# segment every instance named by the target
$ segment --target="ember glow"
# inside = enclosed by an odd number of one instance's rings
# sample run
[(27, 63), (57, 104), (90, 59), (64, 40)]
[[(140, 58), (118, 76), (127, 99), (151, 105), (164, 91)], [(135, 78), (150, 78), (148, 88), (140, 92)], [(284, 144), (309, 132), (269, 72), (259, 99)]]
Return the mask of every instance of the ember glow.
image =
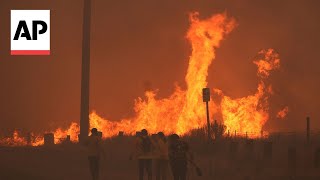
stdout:
[(284, 119), (287, 115), (289, 111), (289, 109), (287, 105), (286, 107), (282, 109), (282, 110), (277, 113), (277, 118), (280, 119)]
[[(202, 88), (207, 87), (208, 68), (215, 58), (215, 51), (220, 45), (223, 39), (236, 27), (236, 21), (225, 14), (218, 14), (203, 20), (198, 19), (198, 13), (190, 13), (190, 26), (186, 36), (192, 47), (192, 53), (189, 59), (189, 65), (185, 78), (187, 89), (183, 89), (177, 85), (173, 93), (169, 97), (161, 99), (157, 99), (157, 92), (153, 91), (147, 91), (144, 98), (139, 97), (135, 101), (134, 109), (135, 113), (134, 117), (129, 118), (116, 121), (112, 121), (101, 117), (94, 111), (90, 114), (90, 128), (96, 127), (102, 132), (104, 138), (115, 136), (121, 131), (127, 134), (134, 134), (135, 132), (145, 128), (151, 133), (162, 131), (167, 134), (176, 133), (183, 135), (193, 129), (202, 127), (206, 125), (206, 120), (205, 105), (202, 101)], [(271, 71), (279, 68), (280, 64), (279, 56), (271, 49), (258, 52), (258, 58), (253, 61), (258, 66), (258, 76), (259, 84), (255, 94), (240, 98), (234, 99), (227, 96), (219, 89), (212, 89), (212, 94), (218, 94), (222, 99), (220, 105), (213, 101), (209, 102), (211, 121), (213, 116), (217, 113), (221, 113), (224, 122), (230, 132), (237, 131), (237, 133), (247, 133), (251, 137), (257, 137), (265, 124), (269, 118), (268, 107), (268, 98), (272, 93), (272, 86), (265, 81), (269, 76)], [(55, 143), (60, 143), (62, 139), (69, 135), (72, 142), (78, 141), (79, 127), (78, 123), (72, 123), (69, 129), (65, 130), (60, 128), (54, 131), (55, 139)], [(14, 145), (25, 145), (15, 136), (12, 140)], [(31, 145), (39, 145), (43, 144), (43, 138), (34, 138), (37, 140)], [(5, 141), (1, 141), (1, 144), (11, 144), (10, 140)]]
[(17, 130), (16, 129), (13, 133), (12, 137), (4, 138), (0, 140), (0, 144), (8, 146), (24, 146), (28, 145), (27, 140), (23, 137), (21, 136)]

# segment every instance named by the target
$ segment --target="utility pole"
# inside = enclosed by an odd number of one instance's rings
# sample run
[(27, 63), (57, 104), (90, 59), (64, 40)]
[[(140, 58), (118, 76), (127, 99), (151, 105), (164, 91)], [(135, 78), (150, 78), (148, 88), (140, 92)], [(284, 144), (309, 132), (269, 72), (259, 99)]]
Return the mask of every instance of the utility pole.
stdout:
[[(209, 107), (209, 103), (208, 103), (210, 100), (210, 89), (208, 88), (203, 88), (202, 90), (203, 98), (203, 102), (207, 103), (206, 104), (206, 111), (207, 123), (208, 139), (208, 144), (207, 150), (210, 151), (212, 149), (213, 145), (211, 143), (211, 131), (210, 124)], [(209, 171), (208, 173), (210, 177), (213, 176), (213, 161), (212, 157), (209, 157), (208, 160), (209, 160), (208, 165)]]
[(83, 29), (82, 50), (82, 62), (81, 83), (81, 96), (80, 123), (80, 137), (79, 141), (82, 142), (85, 140), (88, 135), (89, 131), (89, 92), (90, 82), (89, 84), (90, 78), (90, 44), (91, 12), (91, 0), (82, 0), (84, 1), (83, 6)]
[(203, 97), (203, 102), (207, 103), (206, 104), (206, 109), (207, 123), (208, 137), (208, 141), (212, 140), (211, 139), (210, 123), (209, 110), (209, 106), (208, 102), (210, 101), (210, 89), (208, 88), (204, 88), (202, 89)]

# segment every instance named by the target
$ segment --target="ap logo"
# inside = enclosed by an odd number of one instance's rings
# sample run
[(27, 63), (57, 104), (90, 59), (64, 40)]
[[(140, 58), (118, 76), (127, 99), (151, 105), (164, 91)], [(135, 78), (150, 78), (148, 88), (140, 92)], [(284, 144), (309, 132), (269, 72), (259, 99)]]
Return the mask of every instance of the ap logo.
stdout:
[(50, 55), (50, 10), (11, 10), (11, 55)]

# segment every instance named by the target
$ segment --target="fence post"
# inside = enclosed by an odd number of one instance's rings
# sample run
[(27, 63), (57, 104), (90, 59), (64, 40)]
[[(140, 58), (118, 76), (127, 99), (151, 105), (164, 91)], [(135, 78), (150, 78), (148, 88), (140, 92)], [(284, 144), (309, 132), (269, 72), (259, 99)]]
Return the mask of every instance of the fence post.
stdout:
[(307, 143), (311, 142), (310, 141), (310, 117), (307, 117), (306, 120), (306, 131)]

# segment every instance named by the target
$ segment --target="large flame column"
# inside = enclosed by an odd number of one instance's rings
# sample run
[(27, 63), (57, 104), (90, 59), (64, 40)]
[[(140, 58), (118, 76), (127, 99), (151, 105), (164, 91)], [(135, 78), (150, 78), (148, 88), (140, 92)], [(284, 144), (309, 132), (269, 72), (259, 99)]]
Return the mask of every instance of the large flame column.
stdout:
[(90, 82), (89, 84), (90, 76), (90, 32), (91, 10), (91, 0), (84, 0), (83, 15), (83, 30), (82, 51), (82, 57), (81, 88), (81, 100), (80, 121), (80, 139), (78, 140), (82, 141), (88, 136), (89, 128), (89, 88)]

